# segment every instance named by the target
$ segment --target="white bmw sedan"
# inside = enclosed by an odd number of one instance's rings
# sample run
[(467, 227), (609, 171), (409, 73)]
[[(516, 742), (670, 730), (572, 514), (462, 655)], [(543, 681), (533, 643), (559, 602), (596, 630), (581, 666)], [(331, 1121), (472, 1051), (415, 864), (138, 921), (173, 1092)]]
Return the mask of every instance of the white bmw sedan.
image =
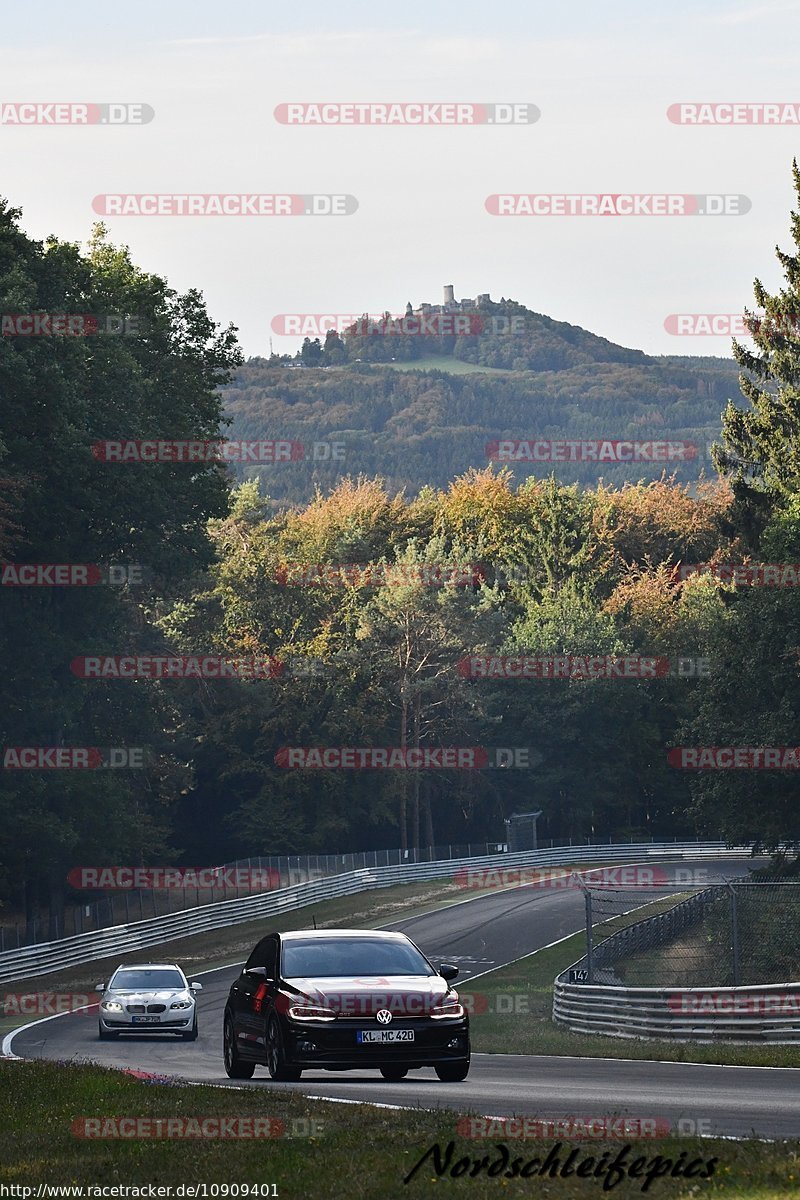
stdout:
[(104, 1040), (115, 1038), (121, 1033), (154, 1032), (176, 1033), (185, 1040), (195, 1040), (198, 1035), (196, 994), (203, 986), (196, 982), (189, 983), (181, 969), (176, 964), (143, 964), (139, 965), (118, 966), (108, 984), (98, 983), (95, 988), (101, 995), (99, 1006), (99, 1039)]

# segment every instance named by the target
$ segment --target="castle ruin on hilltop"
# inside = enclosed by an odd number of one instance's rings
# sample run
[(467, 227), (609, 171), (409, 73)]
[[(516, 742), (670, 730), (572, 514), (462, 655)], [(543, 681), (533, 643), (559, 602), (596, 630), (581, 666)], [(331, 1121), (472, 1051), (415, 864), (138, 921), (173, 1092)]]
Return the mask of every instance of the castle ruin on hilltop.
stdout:
[(465, 298), (457, 301), (454, 296), (454, 284), (444, 285), (443, 294), (443, 303), (437, 306), (423, 301), (417, 309), (413, 309), (409, 301), (406, 310), (406, 316), (426, 316), (434, 314), (461, 312), (475, 312), (476, 310), (491, 304), (491, 298), (489, 293), (477, 295), (477, 299)]

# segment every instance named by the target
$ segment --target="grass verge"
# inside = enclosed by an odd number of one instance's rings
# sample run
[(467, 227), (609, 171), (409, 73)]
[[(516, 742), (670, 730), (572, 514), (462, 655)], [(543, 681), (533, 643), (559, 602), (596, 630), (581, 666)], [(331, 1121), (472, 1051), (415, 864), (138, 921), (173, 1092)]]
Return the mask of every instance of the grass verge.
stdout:
[[(473, 1165), (488, 1154), (489, 1164), (500, 1161), (497, 1142), (468, 1141), (456, 1132), (457, 1114), (445, 1111), (393, 1110), (310, 1101), (297, 1094), (264, 1087), (231, 1090), (206, 1086), (153, 1086), (99, 1067), (37, 1063), (0, 1062), (0, 1184), (36, 1189), (40, 1183), (55, 1186), (172, 1186), (199, 1184), (274, 1184), (280, 1200), (380, 1200), (436, 1194), (444, 1184), (448, 1194), (534, 1196), (580, 1200), (601, 1190), (601, 1180), (579, 1177), (488, 1178), (484, 1170), (478, 1177), (438, 1174), (431, 1156), (406, 1185), (403, 1180), (435, 1142), (445, 1154), (449, 1141), (455, 1142), (451, 1165), (466, 1155)], [(630, 1145), (627, 1157), (681, 1161), (717, 1159), (710, 1181), (662, 1177), (644, 1194), (682, 1198), (700, 1193), (752, 1200), (781, 1200), (796, 1189), (798, 1143), (762, 1143), (680, 1138)], [(287, 1129), (302, 1132), (314, 1122), (315, 1135), (242, 1140), (123, 1138), (85, 1140), (75, 1135), (72, 1123), (85, 1118), (275, 1118)], [(571, 1152), (570, 1143), (505, 1141), (511, 1160), (543, 1159), (556, 1146), (560, 1166)], [(595, 1166), (605, 1150), (608, 1164), (626, 1144), (617, 1140), (600, 1145), (573, 1143), (578, 1152), (574, 1167), (591, 1156)], [(612, 1191), (616, 1197), (642, 1196), (644, 1178), (622, 1180)]]
[[(539, 950), (509, 965), (481, 976), (460, 989), (473, 1013), (471, 1017), (472, 1043), (475, 1052), (618, 1058), (738, 1065), (800, 1067), (800, 1046), (681, 1043), (663, 1040), (646, 1040), (587, 1035), (573, 1032), (552, 1021), (553, 981), (558, 974), (580, 958), (585, 953), (585, 937), (580, 932), (551, 947)], [(602, 927), (605, 933), (641, 919), (675, 903), (676, 896), (665, 902), (657, 902), (606, 923)]]

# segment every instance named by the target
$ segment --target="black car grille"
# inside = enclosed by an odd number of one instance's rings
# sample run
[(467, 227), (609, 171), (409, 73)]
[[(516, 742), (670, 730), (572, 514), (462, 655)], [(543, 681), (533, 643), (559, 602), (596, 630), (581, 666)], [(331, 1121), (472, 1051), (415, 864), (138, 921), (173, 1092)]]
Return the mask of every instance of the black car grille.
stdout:
[(166, 1011), (166, 1004), (147, 1004), (147, 1013), (161, 1013)]
[(336, 1024), (356, 1028), (366, 1024), (389, 1028), (396, 1027), (403, 1027), (403, 1023), (430, 1019), (430, 1013), (416, 1013), (410, 1014), (394, 1013), (392, 1022), (386, 1026), (379, 1025), (375, 1014), (357, 1014), (348, 1013), (337, 1015)]
[(149, 1004), (146, 1006), (142, 1004), (132, 1004), (126, 1006), (127, 1012), (132, 1014), (137, 1013), (143, 1013), (147, 1012), (152, 1014), (166, 1012), (166, 1004)]

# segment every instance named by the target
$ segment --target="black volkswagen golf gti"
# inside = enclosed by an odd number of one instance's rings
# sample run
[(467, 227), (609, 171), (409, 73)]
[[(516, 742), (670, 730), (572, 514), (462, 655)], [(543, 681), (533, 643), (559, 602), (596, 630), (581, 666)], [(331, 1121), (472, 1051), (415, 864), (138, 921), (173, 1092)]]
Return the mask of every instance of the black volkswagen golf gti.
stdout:
[(273, 1080), (298, 1081), (304, 1069), (325, 1070), (379, 1069), (386, 1080), (402, 1080), (410, 1069), (432, 1066), (441, 1081), (455, 1082), (466, 1079), (470, 1064), (469, 1016), (448, 983), (459, 973), (456, 967), (443, 964), (436, 969), (409, 938), (400, 933), (365, 930), (310, 930), (268, 934), (258, 943), (231, 988), (225, 1008), (223, 1042), (226, 1074), (232, 1078), (251, 1078), (257, 1065), (266, 1065)]

